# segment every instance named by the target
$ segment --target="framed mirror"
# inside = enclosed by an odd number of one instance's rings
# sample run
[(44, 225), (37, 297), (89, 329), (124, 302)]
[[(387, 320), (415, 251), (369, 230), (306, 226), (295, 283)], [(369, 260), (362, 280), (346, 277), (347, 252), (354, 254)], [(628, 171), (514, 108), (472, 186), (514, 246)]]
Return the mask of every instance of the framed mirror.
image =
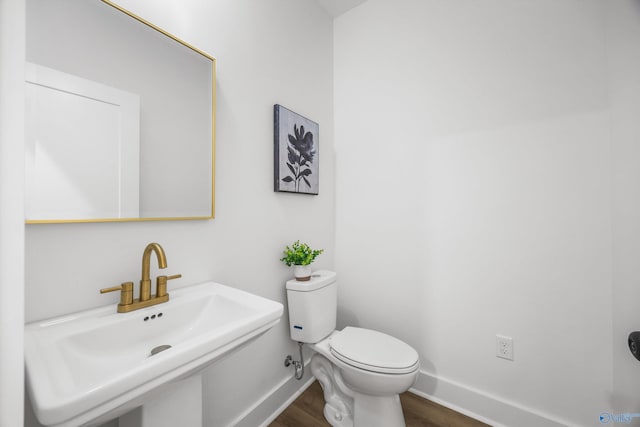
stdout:
[(209, 219), (214, 217), (215, 99), (215, 62), (214, 58), (107, 0), (27, 0), (26, 147), (26, 223), (129, 221), (183, 219)]

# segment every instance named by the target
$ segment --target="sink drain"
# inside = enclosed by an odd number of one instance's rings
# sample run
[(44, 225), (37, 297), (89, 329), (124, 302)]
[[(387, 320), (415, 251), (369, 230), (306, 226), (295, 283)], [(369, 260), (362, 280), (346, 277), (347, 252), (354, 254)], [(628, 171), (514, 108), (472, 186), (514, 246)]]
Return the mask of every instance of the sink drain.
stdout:
[(152, 356), (159, 353), (172, 347), (171, 345), (161, 345), (152, 349), (150, 353), (150, 356)]

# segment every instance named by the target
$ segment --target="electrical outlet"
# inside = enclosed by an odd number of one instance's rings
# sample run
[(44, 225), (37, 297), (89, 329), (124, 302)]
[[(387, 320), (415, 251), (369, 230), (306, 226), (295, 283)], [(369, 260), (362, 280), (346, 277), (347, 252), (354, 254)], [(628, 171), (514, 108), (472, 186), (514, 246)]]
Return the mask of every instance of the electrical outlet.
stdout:
[(497, 357), (513, 361), (514, 360), (513, 349), (513, 338), (505, 336), (500, 335), (496, 335), (496, 355)]

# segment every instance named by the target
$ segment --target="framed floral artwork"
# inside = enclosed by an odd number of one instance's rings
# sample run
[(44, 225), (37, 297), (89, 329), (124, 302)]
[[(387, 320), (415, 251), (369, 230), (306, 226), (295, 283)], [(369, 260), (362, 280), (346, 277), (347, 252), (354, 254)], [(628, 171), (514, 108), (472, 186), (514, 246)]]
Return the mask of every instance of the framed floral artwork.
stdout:
[(317, 195), (319, 188), (319, 161), (318, 146), (319, 124), (280, 105), (274, 104), (274, 192), (287, 192)]

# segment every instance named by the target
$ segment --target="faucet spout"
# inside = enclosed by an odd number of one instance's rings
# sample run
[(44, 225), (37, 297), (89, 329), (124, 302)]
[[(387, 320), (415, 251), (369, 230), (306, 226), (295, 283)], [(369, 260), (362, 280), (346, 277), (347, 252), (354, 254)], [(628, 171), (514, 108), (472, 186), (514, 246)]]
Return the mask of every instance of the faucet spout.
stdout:
[(159, 268), (163, 269), (167, 267), (166, 256), (162, 247), (157, 243), (149, 243), (146, 247), (143, 253), (142, 266), (142, 278), (140, 284), (140, 301), (145, 301), (150, 299), (151, 294), (150, 263), (152, 251), (156, 253)]
[(160, 244), (156, 243), (149, 243), (146, 247), (143, 254), (142, 265), (142, 280), (150, 280), (150, 263), (151, 253), (155, 252), (157, 256), (158, 264), (159, 268), (163, 269), (167, 267), (166, 255), (163, 249)]

